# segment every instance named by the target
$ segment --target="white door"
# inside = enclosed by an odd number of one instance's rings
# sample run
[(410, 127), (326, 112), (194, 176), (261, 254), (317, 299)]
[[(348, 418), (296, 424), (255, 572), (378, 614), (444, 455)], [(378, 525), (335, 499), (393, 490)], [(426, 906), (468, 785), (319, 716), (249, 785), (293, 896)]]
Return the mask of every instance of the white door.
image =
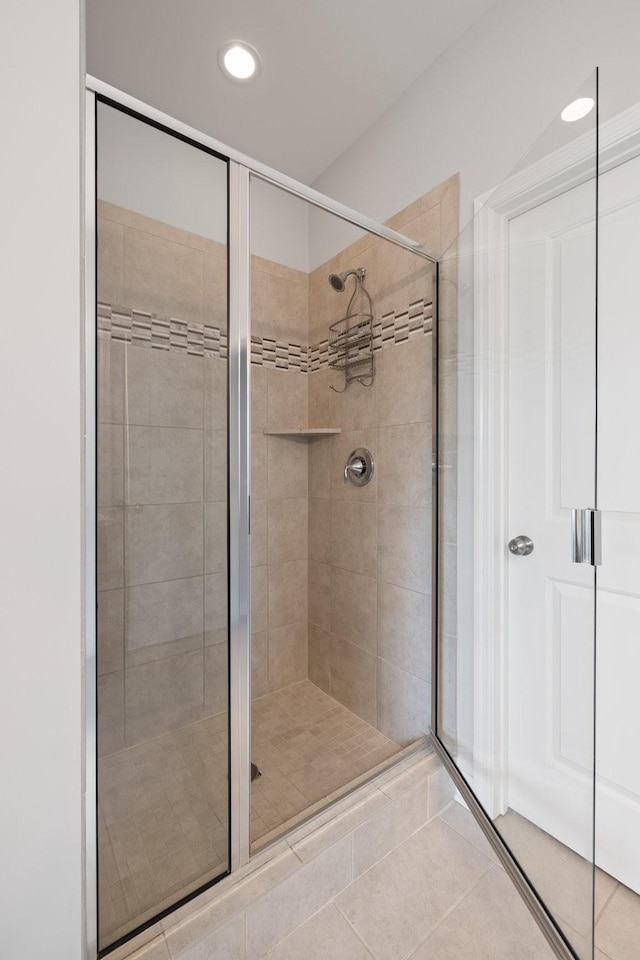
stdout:
[(594, 664), (594, 568), (570, 562), (570, 509), (597, 506), (603, 511), (603, 564), (597, 568), (597, 859), (600, 866), (627, 885), (640, 892), (640, 762), (637, 746), (640, 723), (640, 508), (640, 322), (640, 300), (635, 288), (640, 277), (640, 160), (629, 161), (600, 177), (599, 290), (597, 451), (595, 444), (595, 370), (593, 184), (585, 184), (510, 221), (509, 239), (509, 537), (526, 533), (535, 543), (531, 556), (509, 558), (509, 603), (508, 806), (586, 858), (591, 859)]

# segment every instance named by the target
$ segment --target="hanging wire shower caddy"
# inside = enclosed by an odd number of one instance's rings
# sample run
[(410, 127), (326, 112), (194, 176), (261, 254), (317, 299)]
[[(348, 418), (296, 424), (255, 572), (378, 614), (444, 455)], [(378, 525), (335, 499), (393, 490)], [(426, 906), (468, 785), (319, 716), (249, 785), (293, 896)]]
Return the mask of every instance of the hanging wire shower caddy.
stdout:
[[(333, 275), (329, 278), (332, 286), (339, 291), (344, 288), (344, 284), (348, 276), (355, 276), (356, 283), (347, 307), (346, 315), (339, 320), (330, 325), (329, 346), (332, 356), (329, 362), (330, 368), (345, 372), (345, 384), (341, 391), (332, 386), (335, 392), (343, 392), (351, 382), (357, 381), (364, 386), (369, 386), (373, 383), (375, 375), (373, 348), (373, 335), (374, 313), (372, 299), (364, 284), (366, 273), (364, 267), (338, 276)], [(338, 286), (334, 281), (342, 279), (342, 287)]]

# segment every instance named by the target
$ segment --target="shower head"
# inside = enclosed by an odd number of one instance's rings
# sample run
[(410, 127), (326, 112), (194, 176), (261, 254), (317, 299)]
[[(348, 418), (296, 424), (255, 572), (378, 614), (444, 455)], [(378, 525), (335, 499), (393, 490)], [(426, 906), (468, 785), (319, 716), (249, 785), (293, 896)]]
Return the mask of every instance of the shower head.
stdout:
[(355, 270), (349, 270), (339, 274), (329, 274), (328, 281), (332, 288), (337, 292), (343, 292), (346, 285), (346, 281), (349, 276), (355, 276), (358, 283), (361, 282), (366, 275), (366, 270), (363, 268), (359, 268)]

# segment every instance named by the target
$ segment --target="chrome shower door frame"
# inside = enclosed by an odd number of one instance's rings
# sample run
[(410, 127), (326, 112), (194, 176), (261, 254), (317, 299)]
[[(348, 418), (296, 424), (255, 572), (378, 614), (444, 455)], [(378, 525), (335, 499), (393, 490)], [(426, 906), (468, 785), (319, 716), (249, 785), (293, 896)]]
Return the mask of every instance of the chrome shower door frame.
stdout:
[(97, 748), (96, 539), (96, 283), (96, 105), (98, 98), (228, 159), (228, 216), (229, 486), (229, 655), (230, 793), (230, 872), (250, 862), (251, 768), (251, 667), (250, 612), (251, 589), (250, 526), (251, 427), (250, 422), (250, 311), (251, 293), (250, 208), (250, 178), (254, 177), (437, 265), (437, 257), (424, 246), (199, 131), (100, 80), (87, 75), (85, 87), (84, 200), (84, 332), (85, 354), (84, 387), (85, 446), (84, 467), (85, 508), (84, 671), (84, 812), (85, 960), (95, 960), (98, 954), (97, 907)]

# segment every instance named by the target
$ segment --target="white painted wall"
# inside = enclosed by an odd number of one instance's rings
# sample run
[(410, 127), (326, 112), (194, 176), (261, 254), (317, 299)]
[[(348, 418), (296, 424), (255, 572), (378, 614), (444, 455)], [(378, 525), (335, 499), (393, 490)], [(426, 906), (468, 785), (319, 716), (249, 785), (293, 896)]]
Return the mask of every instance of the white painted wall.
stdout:
[(0, 955), (6, 960), (80, 960), (82, 938), (81, 577), (81, 368), (79, 155), (80, 151), (80, 0), (3, 0), (0, 35), (0, 85), (2, 89), (2, 148), (0, 152), (0, 274), (3, 329), (0, 369), (2, 432), (0, 587), (0, 635), (3, 649), (0, 678)]
[[(640, 32), (640, 4), (635, 0), (539, 0), (499, 0), (405, 92), (379, 120), (315, 181), (315, 188), (383, 221), (456, 172), (461, 174), (460, 222), (462, 227), (472, 219), (474, 199), (503, 181), (598, 65), (600, 69), (600, 116), (603, 121), (640, 101), (640, 74), (636, 42)], [(473, 488), (473, 363), (472, 307), (471, 297), (461, 296), (460, 315), (458, 401), (458, 529), (472, 530)], [(467, 539), (458, 554), (458, 731), (462, 744), (473, 744), (472, 553)], [(352, 241), (350, 228), (312, 213), (310, 224), (310, 264), (313, 269)]]
[[(221, 243), (227, 241), (227, 211), (226, 164), (186, 143), (107, 105), (98, 106), (98, 194), (101, 199)], [(251, 251), (260, 256), (300, 270), (308, 271), (309, 229), (308, 208), (306, 204), (256, 179), (252, 184)]]
[[(604, 120), (640, 100), (637, 41), (640, 34), (640, 4), (635, 0), (516, 0), (499, 0), (403, 94), (379, 120), (313, 183), (317, 189), (377, 219), (383, 221), (456, 172), (461, 172), (461, 224), (471, 219), (473, 199), (502, 181), (595, 67), (601, 68), (601, 116)], [(313, 270), (349, 242), (348, 228), (313, 217), (309, 258)]]

